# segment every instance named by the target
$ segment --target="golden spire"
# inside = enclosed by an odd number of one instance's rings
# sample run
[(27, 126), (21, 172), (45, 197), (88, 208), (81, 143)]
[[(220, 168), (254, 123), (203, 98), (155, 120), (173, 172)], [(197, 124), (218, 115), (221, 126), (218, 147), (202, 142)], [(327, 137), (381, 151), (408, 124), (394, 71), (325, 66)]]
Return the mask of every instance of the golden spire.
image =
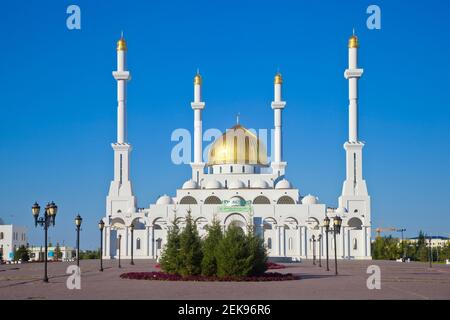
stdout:
[(353, 28), (353, 34), (350, 38), (348, 43), (348, 47), (351, 48), (359, 48), (359, 43), (358, 38), (355, 34), (355, 30)]
[(121, 37), (117, 42), (117, 51), (127, 51), (127, 47), (126, 42), (123, 35), (123, 31), (122, 30)]
[(201, 85), (202, 83), (202, 78), (200, 74), (198, 69), (197, 68), (197, 73), (194, 78), (194, 85)]
[(282, 81), (282, 76), (280, 72), (276, 72), (278, 73), (276, 74), (274, 80), (274, 84), (282, 84), (283, 80)]

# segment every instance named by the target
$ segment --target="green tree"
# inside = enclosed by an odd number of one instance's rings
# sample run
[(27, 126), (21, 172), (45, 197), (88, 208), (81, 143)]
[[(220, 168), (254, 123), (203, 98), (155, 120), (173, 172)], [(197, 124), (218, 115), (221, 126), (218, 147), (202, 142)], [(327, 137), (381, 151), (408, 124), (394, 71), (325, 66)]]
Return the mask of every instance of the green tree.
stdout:
[(14, 254), (14, 260), (16, 261), (21, 260), (22, 262), (26, 262), (30, 260), (28, 249), (23, 245), (19, 247), (20, 248), (16, 250)]
[(168, 273), (173, 274), (179, 274), (179, 264), (180, 236), (180, 232), (178, 224), (176, 219), (172, 222), (172, 226), (169, 229), (167, 240), (160, 258), (160, 265), (162, 270)]
[(186, 217), (186, 224), (183, 230), (180, 235), (179, 266), (179, 273), (184, 276), (189, 275), (199, 275), (201, 272), (201, 267), (203, 255), (202, 250), (202, 243), (199, 235), (197, 229), (196, 224), (193, 220), (190, 211), (188, 211), (188, 215)]
[(250, 252), (249, 244), (245, 235), (242, 229), (234, 224), (231, 224), (228, 228), (223, 238), (220, 242), (217, 249), (217, 275), (222, 277), (225, 276), (246, 276), (251, 275), (253, 268), (251, 264), (252, 258)]
[(211, 225), (207, 226), (207, 235), (203, 242), (202, 250), (203, 252), (203, 256), (201, 268), (202, 268), (202, 274), (208, 276), (212, 276), (217, 274), (217, 249), (219, 244), (223, 237), (222, 228), (219, 221), (215, 216)]
[(251, 275), (262, 275), (267, 269), (267, 252), (264, 243), (263, 239), (257, 234), (256, 234), (254, 226), (251, 223), (248, 228), (247, 237), (247, 242), (249, 247), (250, 259)]

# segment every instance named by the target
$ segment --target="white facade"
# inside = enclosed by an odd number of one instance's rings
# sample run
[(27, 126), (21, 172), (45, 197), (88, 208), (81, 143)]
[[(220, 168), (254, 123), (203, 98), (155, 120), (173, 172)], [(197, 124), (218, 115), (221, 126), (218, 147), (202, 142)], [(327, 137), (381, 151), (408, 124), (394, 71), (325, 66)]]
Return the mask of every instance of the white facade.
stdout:
[[(138, 209), (129, 178), (129, 158), (131, 146), (126, 139), (126, 84), (130, 77), (125, 65), (126, 45), (123, 37), (118, 43), (118, 71), (113, 73), (118, 83), (118, 128), (117, 143), (112, 144), (114, 152), (114, 176), (107, 199), (106, 208), (103, 257), (107, 259), (118, 257), (119, 235), (120, 235), (121, 258), (130, 258), (132, 245), (134, 258), (155, 258), (159, 257), (166, 241), (168, 226), (177, 218), (181, 225), (189, 208), (201, 235), (205, 235), (205, 227), (215, 216), (225, 228), (233, 222), (244, 228), (250, 223), (263, 238), (270, 257), (294, 259), (313, 258), (313, 236), (317, 239), (320, 234), (326, 240), (323, 224), (325, 216), (332, 218), (338, 215), (343, 219), (341, 232), (337, 237), (337, 254), (339, 259), (371, 259), (371, 210), (370, 199), (362, 172), (362, 151), (364, 144), (358, 141), (358, 120), (357, 116), (358, 100), (358, 81), (364, 71), (357, 66), (358, 45), (356, 36), (351, 36), (349, 43), (349, 66), (344, 75), (349, 82), (349, 140), (343, 145), (346, 152), (346, 175), (338, 209), (329, 208), (312, 195), (302, 196), (300, 190), (287, 180), (286, 171), (287, 163), (283, 158), (282, 113), (287, 104), (282, 98), (282, 79), (280, 74), (275, 75), (274, 88), (274, 100), (271, 105), (274, 113), (274, 155), (272, 163), (268, 163), (265, 147), (259, 139), (239, 124), (228, 130), (211, 148), (207, 162), (202, 160), (202, 112), (206, 111), (201, 93), (202, 79), (198, 73), (194, 79), (194, 100), (191, 104), (194, 114), (194, 161), (191, 165), (192, 175), (172, 196), (164, 195), (148, 208)], [(329, 255), (333, 258), (334, 252), (333, 236), (329, 234)], [(323, 258), (325, 256), (325, 244), (324, 240), (320, 243)], [(317, 241), (315, 252), (318, 257), (319, 250)], [(133, 223), (134, 229), (133, 237), (130, 227)]]
[(14, 225), (8, 225), (0, 224), (0, 250), (3, 261), (10, 261), (14, 260), (14, 255), (15, 251), (21, 247), (27, 245), (27, 239), (26, 228)]
[[(59, 250), (61, 257), (58, 258), (59, 261), (73, 261), (76, 257), (76, 251), (74, 248), (65, 246), (60, 246), (58, 250), (57, 247), (48, 247), (47, 254), (47, 260), (52, 261), (57, 260), (56, 253)], [(30, 256), (30, 261), (45, 261), (45, 246), (33, 246), (29, 248)]]

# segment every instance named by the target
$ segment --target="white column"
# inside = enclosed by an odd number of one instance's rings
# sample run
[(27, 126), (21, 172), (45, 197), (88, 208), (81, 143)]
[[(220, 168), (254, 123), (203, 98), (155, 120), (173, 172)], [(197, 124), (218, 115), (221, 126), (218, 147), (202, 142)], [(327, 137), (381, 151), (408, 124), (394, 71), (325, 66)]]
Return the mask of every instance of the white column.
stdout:
[(150, 255), (150, 226), (146, 226), (145, 241), (146, 257), (149, 257)]
[(284, 225), (283, 224), (281, 231), (282, 240), (281, 250), (281, 254), (284, 258), (286, 255), (286, 229)]
[(307, 229), (306, 227), (302, 227), (304, 232), (303, 237), (304, 241), (303, 239), (303, 247), (304, 251), (303, 254), (307, 260), (308, 248), (308, 240)]
[(276, 250), (275, 253), (276, 256), (280, 256), (280, 227), (276, 224), (274, 224), (274, 227), (276, 231), (275, 242), (275, 246)]
[(302, 252), (301, 248), (302, 244), (301, 237), (301, 227), (299, 226), (297, 226), (297, 252), (299, 259), (301, 256)]
[(104, 228), (103, 237), (102, 235), (104, 243), (103, 248), (103, 257), (110, 257), (110, 240), (111, 242), (110, 235), (110, 228), (111, 227), (107, 226)]
[(124, 231), (125, 237), (125, 249), (124, 256), (128, 256), (129, 254), (129, 227), (125, 227)]
[(363, 75), (363, 70), (358, 68), (358, 50), (359, 46), (358, 39), (354, 34), (349, 41), (348, 64), (348, 68), (345, 72), (344, 76), (349, 82), (349, 142), (358, 142), (358, 79)]

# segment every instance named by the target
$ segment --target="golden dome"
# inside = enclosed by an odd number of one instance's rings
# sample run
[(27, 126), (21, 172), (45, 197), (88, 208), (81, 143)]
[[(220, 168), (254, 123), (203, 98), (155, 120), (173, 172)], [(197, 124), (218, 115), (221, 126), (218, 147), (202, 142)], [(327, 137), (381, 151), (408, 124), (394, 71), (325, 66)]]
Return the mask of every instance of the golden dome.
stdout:
[(202, 78), (200, 74), (198, 73), (197, 73), (194, 78), (194, 84), (197, 85), (201, 85), (202, 83)]
[(282, 84), (283, 80), (282, 79), (282, 75), (278, 72), (275, 76), (274, 80), (274, 84)]
[(349, 48), (359, 48), (359, 44), (358, 37), (356, 35), (352, 35), (349, 40), (348, 45)]
[(117, 51), (127, 51), (127, 47), (125, 39), (122, 36), (117, 42)]
[(252, 165), (267, 166), (267, 153), (265, 145), (251, 132), (242, 126), (238, 124), (229, 129), (219, 138), (214, 142), (209, 151), (207, 166), (217, 165), (232, 164)]

